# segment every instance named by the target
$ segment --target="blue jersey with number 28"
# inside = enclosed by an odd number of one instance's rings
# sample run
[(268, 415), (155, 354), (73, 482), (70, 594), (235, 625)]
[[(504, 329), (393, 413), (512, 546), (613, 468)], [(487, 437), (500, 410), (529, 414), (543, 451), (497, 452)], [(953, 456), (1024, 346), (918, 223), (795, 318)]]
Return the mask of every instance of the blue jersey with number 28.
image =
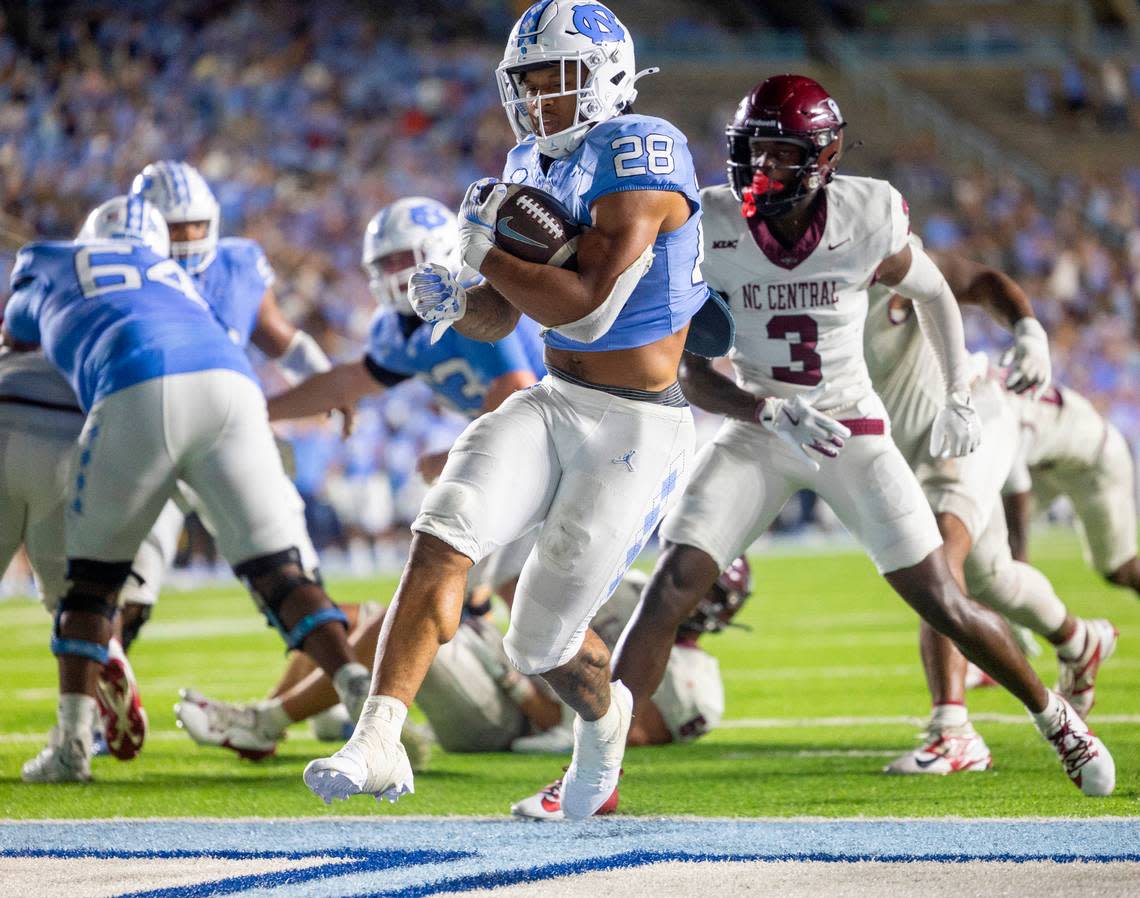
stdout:
[(650, 344), (683, 328), (704, 303), (709, 293), (700, 271), (702, 247), (698, 185), (685, 136), (662, 118), (628, 114), (595, 125), (575, 151), (562, 158), (549, 161), (544, 172), (541, 155), (531, 139), (516, 146), (508, 155), (503, 177), (506, 182), (528, 184), (553, 195), (570, 210), (579, 224), (587, 227), (592, 223), (591, 206), (599, 197), (616, 192), (634, 190), (679, 191), (688, 201), (693, 214), (682, 227), (658, 236), (653, 246), (654, 263), (637, 285), (609, 331), (592, 344), (577, 342), (548, 329), (544, 338), (549, 347), (582, 351), (598, 351), (631, 348)]
[(65, 375), (86, 411), (105, 396), (147, 380), (169, 375), (215, 369), (231, 369), (256, 380), (245, 354), (230, 340), (184, 270), (172, 259), (160, 257), (144, 246), (126, 241), (42, 242), (27, 245), (19, 252), (11, 278), (12, 294), (4, 309), (4, 326), (16, 340), (42, 345), (45, 354)]

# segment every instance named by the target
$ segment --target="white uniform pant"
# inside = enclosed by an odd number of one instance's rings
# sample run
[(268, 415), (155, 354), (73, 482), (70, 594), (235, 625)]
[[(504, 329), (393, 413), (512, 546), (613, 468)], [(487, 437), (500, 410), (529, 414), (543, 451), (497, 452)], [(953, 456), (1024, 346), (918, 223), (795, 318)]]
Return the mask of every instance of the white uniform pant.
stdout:
[[(819, 471), (813, 471), (802, 455), (757, 425), (729, 419), (698, 454), (692, 479), (676, 509), (662, 525), (661, 537), (673, 543), (689, 545), (708, 553), (722, 571), (766, 531), (789, 498), (800, 489), (812, 490), (830, 506), (847, 529), (860, 541), (881, 574), (914, 566), (942, 544), (941, 537), (918, 482), (887, 432), (854, 435), (836, 459), (821, 458)], [(878, 429), (877, 419), (865, 419), (869, 429)]]
[(268, 422), (263, 393), (251, 379), (230, 370), (207, 370), (152, 379), (112, 394), (92, 407), (80, 439), (79, 460), (68, 503), (66, 526), (67, 557), (115, 562), (132, 559), (180, 480), (194, 490), (215, 526), (219, 548), (231, 565), (301, 545), (305, 532), (302, 512), (289, 498), (295, 493), (281, 463)]
[[(64, 547), (64, 509), (72, 476), (72, 467), (76, 445), (75, 439), (82, 417), (75, 414), (75, 430), (19, 428), (10, 416), (0, 421), (0, 576), (4, 572), (22, 543), (25, 547), (45, 604), (51, 611), (66, 589), (66, 557)], [(28, 408), (27, 414), (56, 415), (60, 413)]]
[(577, 653), (593, 614), (616, 588), (682, 487), (694, 439), (691, 411), (619, 397), (547, 376), (541, 383), (511, 395), (501, 407), (471, 423), (453, 446), (440, 479), (429, 492), (412, 529), (438, 538), (476, 562), (497, 548), (508, 545), (540, 524), (542, 529), (521, 573), (504, 647), (513, 664), (524, 674), (540, 673), (565, 664)]
[(1087, 562), (1102, 575), (1110, 574), (1137, 555), (1137, 512), (1134, 462), (1126, 441), (1117, 428), (1109, 423), (1106, 427), (1103, 448), (1094, 467), (1080, 467), (1059, 463), (1055, 466), (1042, 465), (1031, 468), (1034, 499), (1045, 508), (1060, 495), (1068, 495), (1076, 513)]

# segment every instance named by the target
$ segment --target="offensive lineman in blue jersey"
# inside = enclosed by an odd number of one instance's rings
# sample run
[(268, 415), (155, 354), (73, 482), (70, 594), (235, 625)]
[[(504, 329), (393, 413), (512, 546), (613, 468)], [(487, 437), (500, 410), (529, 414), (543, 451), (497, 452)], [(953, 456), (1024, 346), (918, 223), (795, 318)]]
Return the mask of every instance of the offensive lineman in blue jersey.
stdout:
[(196, 491), (217, 524), (220, 548), (290, 647), (301, 648), (331, 675), (347, 707), (361, 706), (367, 691), (369, 671), (352, 660), (344, 630), (345, 617), (301, 567), (295, 536), (304, 527), (299, 511), (282, 502), (282, 485), (288, 483), (274, 445), (263, 398), (245, 354), (231, 343), (183, 269), (169, 257), (167, 228), (159, 212), (137, 196), (115, 198), (95, 212), (95, 241), (32, 243), (20, 251), (12, 276), (12, 294), (4, 310), (3, 343), (21, 351), (42, 346), (46, 357), (64, 373), (87, 414), (65, 524), (69, 587), (58, 603), (51, 650), (59, 657), (60, 695), (58, 722), (45, 749), (22, 768), (25, 782), (89, 780), (97, 674), (106, 661), (117, 597), (138, 546), (181, 479)]
[(525, 12), (510, 35), (497, 75), (504, 107), (520, 142), (507, 159), (506, 178), (550, 191), (589, 226), (579, 241), (577, 272), (523, 262), (493, 247), (493, 226), (506, 186), (486, 179), (471, 186), (460, 212), (462, 261), (487, 279), (468, 291), (442, 266), (424, 265), (411, 279), (410, 297), (421, 318), (446, 323), (473, 339), (501, 340), (524, 314), (545, 326), (547, 378), (471, 424), (453, 447), (441, 478), (424, 500), (407, 566), (378, 647), (373, 691), (351, 740), (331, 758), (314, 760), (305, 770), (306, 784), (326, 801), (360, 792), (395, 798), (412, 789), (412, 774), (398, 740), (402, 721), (440, 644), (456, 633), (468, 569), (490, 551), (541, 525), (541, 534), (522, 571), (504, 646), (514, 666), (524, 674), (540, 674), (577, 713), (574, 756), (565, 778), (562, 807), (567, 817), (589, 817), (615, 789), (631, 715), (631, 695), (619, 681), (610, 688), (608, 650), (588, 625), (680, 491), (693, 445), (692, 417), (676, 380), (690, 320), (709, 296), (699, 270), (700, 216), (697, 186), (684, 135), (661, 119), (630, 114), (637, 80), (632, 39), (613, 13), (599, 3), (541, 0)]
[[(219, 238), (220, 206), (205, 179), (194, 167), (182, 161), (159, 161), (146, 166), (133, 182), (131, 190), (156, 206), (166, 221), (171, 237), (171, 255), (187, 272), (235, 345), (244, 349), (251, 343), (273, 360), (290, 384), (330, 368), (329, 360), (313, 338), (287, 321), (278, 306), (273, 287), (275, 275), (259, 244), (246, 238)], [(131, 576), (121, 593), (123, 644), (128, 650), (157, 600), (163, 578), (174, 557), (189, 501), (169, 503), (141, 547)], [(306, 572), (315, 575), (319, 561), (307, 533), (297, 538)], [(304, 507), (302, 499), (291, 488), (289, 500)]]

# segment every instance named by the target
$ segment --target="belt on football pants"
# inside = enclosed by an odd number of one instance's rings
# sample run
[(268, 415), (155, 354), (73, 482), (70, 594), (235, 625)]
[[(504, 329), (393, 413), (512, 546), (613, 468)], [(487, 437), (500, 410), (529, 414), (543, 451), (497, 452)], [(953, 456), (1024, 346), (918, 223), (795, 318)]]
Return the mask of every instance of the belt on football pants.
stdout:
[(876, 418), (859, 418), (857, 419), (845, 419), (838, 422), (850, 430), (852, 436), (877, 435), (885, 435), (885, 420)]

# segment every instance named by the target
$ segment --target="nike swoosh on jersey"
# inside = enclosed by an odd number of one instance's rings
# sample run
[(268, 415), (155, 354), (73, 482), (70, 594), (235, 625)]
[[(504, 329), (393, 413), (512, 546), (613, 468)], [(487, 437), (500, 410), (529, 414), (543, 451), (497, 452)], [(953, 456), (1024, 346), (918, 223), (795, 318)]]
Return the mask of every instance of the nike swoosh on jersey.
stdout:
[(849, 237), (844, 240), (834, 244), (828, 243), (828, 251), (834, 250), (843, 245), (850, 242), (851, 238)]
[(534, 240), (522, 234), (510, 227), (509, 222), (514, 216), (508, 216), (499, 220), (496, 227), (499, 233), (510, 238), (538, 248), (547, 249), (547, 245)]

